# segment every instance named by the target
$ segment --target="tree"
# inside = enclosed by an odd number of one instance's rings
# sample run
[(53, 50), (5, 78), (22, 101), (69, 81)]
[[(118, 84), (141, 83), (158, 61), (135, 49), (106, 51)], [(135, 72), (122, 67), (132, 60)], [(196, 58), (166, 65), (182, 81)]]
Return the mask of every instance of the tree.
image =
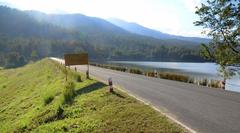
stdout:
[(200, 20), (193, 23), (197, 26), (201, 26), (205, 29), (204, 33), (211, 37), (212, 37), (212, 41), (207, 45), (202, 43), (202, 47), (201, 54), (206, 58), (214, 61), (220, 65), (220, 72), (224, 79), (223, 82), (223, 87), (225, 90), (225, 85), (226, 79), (234, 75), (233, 71), (232, 66), (237, 66), (240, 62), (240, 0), (208, 0), (206, 4), (202, 3), (201, 7), (197, 7), (196, 13), (199, 17)]
[(37, 51), (33, 50), (31, 53), (31, 57), (32, 61), (36, 61), (38, 57)]

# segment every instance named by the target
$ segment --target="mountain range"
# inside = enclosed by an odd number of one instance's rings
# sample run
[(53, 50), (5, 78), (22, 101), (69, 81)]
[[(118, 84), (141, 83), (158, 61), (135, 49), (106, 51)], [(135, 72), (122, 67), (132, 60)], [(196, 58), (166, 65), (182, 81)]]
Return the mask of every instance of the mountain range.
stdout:
[(199, 43), (207, 43), (211, 40), (205, 38), (195, 37), (188, 37), (173, 35), (165, 33), (163, 33), (160, 31), (155, 30), (153, 29), (147, 28), (143, 26), (133, 22), (127, 22), (123, 20), (115, 18), (110, 18), (106, 20), (110, 22), (112, 22), (111, 23), (120, 27), (130, 32), (135, 33), (141, 35), (152, 37), (159, 39), (167, 40), (176, 39), (174, 40), (187, 41), (194, 42), (198, 44)]
[[(48, 56), (55, 56), (62, 57), (65, 53), (88, 52), (91, 60), (99, 61), (100, 60), (106, 61), (107, 60), (133, 60), (170, 61), (205, 61), (200, 57), (199, 50), (199, 46), (200, 42), (191, 41), (191, 38), (178, 38), (172, 35), (165, 34), (158, 31), (152, 30), (136, 24), (132, 26), (126, 26), (131, 24), (126, 23), (124, 27), (104, 19), (78, 14), (47, 14), (37, 11), (24, 11), (4, 6), (0, 6), (0, 66), (17, 66), (20, 64), (24, 64), (29, 61), (39, 59)], [(156, 36), (156, 35), (161, 33), (161, 38)], [(126, 27), (140, 27), (136, 28), (126, 28)], [(18, 62), (17, 64), (13, 62)]]
[[(186, 37), (176, 36), (168, 34), (162, 33), (158, 31), (147, 28), (144, 27), (135, 23), (129, 23), (119, 19), (110, 19), (106, 20), (99, 18), (95, 17), (91, 17), (80, 14), (46, 14), (36, 11), (27, 11), (28, 14), (33, 17), (40, 22), (45, 22), (65, 28), (79, 31), (82, 35), (91, 38), (91, 42), (95, 44), (100, 45), (100, 43), (104, 43), (104, 45), (113, 44), (108, 40), (111, 38), (115, 39), (112, 41), (120, 40), (122, 41), (127, 39), (129, 37), (142, 41), (147, 39), (150, 43), (147, 44), (154, 44), (159, 45), (163, 44), (168, 45), (198, 45), (204, 43), (208, 41), (208, 39), (193, 37)], [(125, 44), (132, 45), (127, 42), (126, 41)], [(108, 41), (103, 38), (101, 37), (106, 37)], [(98, 38), (101, 40), (94, 40)]]

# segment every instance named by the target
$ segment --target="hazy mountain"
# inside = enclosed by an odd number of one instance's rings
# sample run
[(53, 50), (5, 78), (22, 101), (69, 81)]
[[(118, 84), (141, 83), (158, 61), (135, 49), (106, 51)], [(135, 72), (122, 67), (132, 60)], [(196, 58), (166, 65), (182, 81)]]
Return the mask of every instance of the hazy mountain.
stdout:
[(172, 39), (165, 39), (153, 37), (131, 32), (122, 28), (103, 19), (102, 19), (95, 17), (91, 17), (80, 14), (45, 14), (40, 12), (32, 11), (28, 11), (27, 13), (34, 17), (34, 18), (40, 22), (45, 22), (53, 24), (61, 27), (79, 31), (81, 33), (81, 37), (86, 38), (88, 38), (89, 42), (96, 45), (117, 45), (115, 44), (127, 45), (131, 46), (134, 44), (141, 45), (141, 44), (148, 45), (160, 45), (183, 46), (198, 45), (199, 43), (187, 41), (185, 40), (181, 40), (170, 38)]
[(204, 43), (209, 42), (209, 39), (194, 37), (187, 37), (172, 35), (164, 33), (163, 33), (159, 31), (142, 26), (136, 23), (126, 22), (126, 21), (115, 18), (109, 18), (111, 19), (106, 19), (110, 22), (124, 29), (133, 33), (134, 33), (151, 37), (153, 37), (158, 39), (169, 40), (173, 39), (187, 41), (199, 43)]
[(46, 14), (41, 12), (35, 11), (25, 11), (33, 17), (40, 22), (46, 22), (54, 24), (61, 27), (73, 29), (78, 30), (85, 33), (90, 34), (98, 32), (113, 32), (123, 34), (128, 32), (121, 28), (116, 26), (109, 22), (99, 18), (86, 16), (81, 14)]
[(71, 39), (76, 37), (75, 33), (73, 30), (69, 30), (64, 28), (61, 28), (52, 24), (48, 23), (41, 23), (34, 19), (29, 15), (24, 12), (14, 9), (6, 7), (0, 6), (0, 34), (5, 35), (11, 37), (36, 37), (43, 38), (62, 39)]
[(8, 67), (14, 67), (23, 65), (29, 61), (32, 60), (40, 59), (47, 56), (55, 56), (62, 57), (65, 53), (88, 52), (91, 60), (136, 60), (141, 61), (145, 60), (158, 61), (205, 61), (199, 56), (198, 43), (174, 39), (158, 39), (130, 32), (105, 20), (94, 17), (90, 17), (80, 14), (49, 14), (33, 11), (22, 11), (8, 7), (0, 6), (0, 65)]

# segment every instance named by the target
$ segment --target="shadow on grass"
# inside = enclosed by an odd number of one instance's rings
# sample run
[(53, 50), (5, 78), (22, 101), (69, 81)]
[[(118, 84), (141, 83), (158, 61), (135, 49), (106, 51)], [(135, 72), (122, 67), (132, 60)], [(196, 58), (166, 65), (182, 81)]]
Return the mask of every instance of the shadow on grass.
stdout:
[[(100, 89), (107, 86), (107, 85), (100, 82), (96, 82), (96, 83), (89, 85), (76, 91), (76, 94), (79, 95), (89, 93), (96, 90)], [(115, 91), (114, 91), (110, 93), (120, 98), (126, 98), (124, 96), (120, 94)]]
[(100, 89), (107, 86), (107, 85), (104, 84), (100, 82), (96, 82), (96, 83), (90, 85), (80, 89), (76, 91), (76, 94), (79, 95), (89, 93), (96, 90)]
[(111, 93), (113, 94), (120, 98), (126, 98), (124, 96), (114, 91)]

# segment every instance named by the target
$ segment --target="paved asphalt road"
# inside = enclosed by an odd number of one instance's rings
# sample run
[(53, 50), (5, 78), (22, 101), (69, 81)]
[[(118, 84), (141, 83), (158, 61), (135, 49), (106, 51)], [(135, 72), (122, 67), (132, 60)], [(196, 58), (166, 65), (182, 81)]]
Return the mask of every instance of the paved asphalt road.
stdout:
[[(222, 90), (209, 88), (190, 84), (167, 80), (147, 77), (141, 75), (137, 75), (133, 74), (116, 71), (90, 66), (90, 75), (91, 75), (105, 81), (111, 76), (113, 80), (113, 83), (124, 88), (128, 92), (135, 96), (148, 102), (165, 113), (173, 117), (185, 125), (189, 127), (197, 132), (216, 133), (240, 133), (240, 93), (231, 92)], [(81, 71), (86, 71), (86, 66), (81, 66), (76, 68)]]

